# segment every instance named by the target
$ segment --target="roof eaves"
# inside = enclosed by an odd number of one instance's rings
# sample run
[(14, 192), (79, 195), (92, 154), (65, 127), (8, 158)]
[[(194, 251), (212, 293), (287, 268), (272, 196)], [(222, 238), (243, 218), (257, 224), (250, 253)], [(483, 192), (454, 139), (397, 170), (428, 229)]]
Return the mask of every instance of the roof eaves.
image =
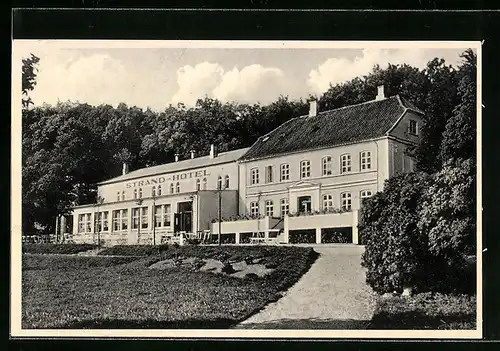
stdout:
[[(207, 165), (186, 166), (173, 171), (174, 170), (159, 170), (147, 175), (142, 175), (140, 174), (125, 178), (124, 180), (122, 175), (96, 183), (96, 185), (106, 185), (140, 178), (152, 176), (159, 174), (184, 171), (193, 168), (197, 168), (228, 163), (234, 162), (238, 161), (238, 158), (233, 159), (225, 160), (214, 158), (215, 161)], [(163, 166), (169, 164), (176, 164), (173, 162), (162, 165), (157, 166)], [(238, 149), (236, 150), (229, 151), (226, 153), (237, 151), (242, 149)], [(131, 171), (133, 172), (127, 173), (127, 175), (131, 175), (135, 171)], [(246, 149), (245, 153), (249, 151)], [(208, 157), (207, 155), (202, 157)]]
[(339, 147), (360, 143), (368, 142), (372, 141), (376, 141), (387, 137), (388, 135), (385, 134), (370, 138), (342, 143), (334, 145), (324, 146), (320, 147), (297, 150), (289, 152), (285, 152), (274, 154), (246, 159), (241, 161), (241, 163), (249, 162), (277, 157), (286, 156), (286, 155), (302, 153), (311, 151), (315, 151)]

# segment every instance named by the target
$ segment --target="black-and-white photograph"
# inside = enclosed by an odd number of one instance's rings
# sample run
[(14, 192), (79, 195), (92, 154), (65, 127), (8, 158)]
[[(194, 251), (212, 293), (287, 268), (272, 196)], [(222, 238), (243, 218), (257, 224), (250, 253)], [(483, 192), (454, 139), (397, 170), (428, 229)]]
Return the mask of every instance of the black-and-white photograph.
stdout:
[(12, 326), (21, 336), (90, 335), (96, 331), (109, 331), (109, 335), (161, 336), (228, 335), (298, 336), (298, 331), (307, 331), (307, 336), (336, 337), (481, 337), (481, 287), (480, 186), (476, 186), (480, 175), (480, 42), (442, 42), (104, 41), (21, 40), (13, 42), (13, 64), (19, 74), (13, 81), (19, 118), (12, 121), (19, 180), (12, 190), (20, 209), (12, 223), (13, 260), (20, 272), (13, 279), (19, 292), (12, 302)]

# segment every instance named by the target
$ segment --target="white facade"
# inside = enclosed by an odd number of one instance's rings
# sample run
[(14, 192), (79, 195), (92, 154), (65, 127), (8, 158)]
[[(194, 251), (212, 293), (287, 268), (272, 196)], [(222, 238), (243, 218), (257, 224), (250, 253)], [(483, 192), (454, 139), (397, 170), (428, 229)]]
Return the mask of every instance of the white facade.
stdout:
[[(162, 236), (172, 236), (179, 232), (218, 234), (220, 226), (221, 235), (233, 235), (237, 244), (243, 235), (261, 235), (265, 238), (272, 236), (285, 243), (292, 242), (291, 237), (302, 231), (314, 234), (314, 242), (322, 243), (322, 237), (330, 230), (348, 230), (351, 242), (358, 243), (357, 226), (362, 199), (382, 190), (385, 181), (394, 175), (414, 170), (414, 161), (406, 152), (407, 147), (416, 145), (420, 140), (421, 115), (407, 107), (387, 132), (374, 138), (332, 146), (286, 153), (251, 159), (242, 157), (250, 149), (242, 149), (216, 155), (207, 156), (134, 171), (101, 183), (98, 187), (98, 195), (105, 200), (100, 204), (79, 206), (74, 209), (73, 230), (75, 241), (84, 242), (96, 242), (98, 236), (105, 244), (159, 243)], [(101, 223), (100, 228), (95, 229), (92, 223)], [(97, 212), (102, 212), (102, 221), (98, 220)], [(219, 226), (219, 202), (222, 221)], [(314, 113), (312, 118), (322, 118)]]

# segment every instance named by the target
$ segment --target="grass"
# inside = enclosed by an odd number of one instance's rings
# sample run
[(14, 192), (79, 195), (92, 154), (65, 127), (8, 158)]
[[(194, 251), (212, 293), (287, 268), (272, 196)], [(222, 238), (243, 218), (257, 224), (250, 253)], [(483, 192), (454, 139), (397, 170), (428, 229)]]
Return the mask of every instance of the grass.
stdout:
[[(104, 250), (103, 255), (91, 257), (69, 256), (23, 255), (22, 298), (22, 328), (227, 328), (236, 324), (280, 297), (282, 292), (292, 285), (306, 272), (318, 255), (310, 248), (284, 247), (217, 247), (185, 246), (181, 247), (163, 247), (163, 251), (149, 254), (142, 248), (127, 248), (130, 257), (106, 257), (106, 254), (115, 256), (120, 249)], [(261, 258), (268, 266), (274, 266), (275, 270), (265, 277), (244, 279), (178, 268), (163, 270), (148, 269), (149, 265), (162, 259), (178, 255), (204, 258), (219, 257), (234, 260), (240, 260), (246, 257)], [(135, 257), (140, 250), (144, 250), (142, 259)]]
[(78, 253), (94, 249), (98, 246), (91, 244), (56, 244), (44, 243), (36, 244), (24, 243), (22, 246), (22, 253), (43, 254), (76, 254)]
[(455, 330), (462, 329), (476, 329), (476, 295), (456, 294), (426, 293), (421, 293), (410, 297), (396, 296), (379, 300), (375, 314), (371, 322), (370, 329), (441, 329)]

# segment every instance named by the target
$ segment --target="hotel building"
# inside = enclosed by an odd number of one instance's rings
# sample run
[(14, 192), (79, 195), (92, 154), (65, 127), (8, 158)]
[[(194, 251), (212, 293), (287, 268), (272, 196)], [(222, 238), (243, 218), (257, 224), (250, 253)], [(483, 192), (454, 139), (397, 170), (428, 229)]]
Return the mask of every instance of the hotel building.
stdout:
[(293, 118), (259, 139), (249, 148), (220, 153), (212, 146), (209, 155), (198, 157), (192, 151), (190, 159), (170, 163), (128, 172), (124, 164), (123, 175), (98, 183), (98, 203), (74, 207), (73, 213), (73, 237), (76, 242), (95, 242), (99, 239), (104, 245), (125, 244), (157, 244), (179, 236), (216, 237), (220, 232), (223, 242), (243, 243), (255, 239), (285, 243), (296, 242), (296, 237), (301, 235), (316, 243), (329, 242), (339, 232), (349, 242), (358, 243), (358, 220), (363, 198), (369, 197), (383, 188), (385, 181), (398, 173), (414, 171), (414, 161), (406, 150), (418, 144), (423, 112), (400, 96), (384, 97), (383, 87), (379, 87), (378, 96), (372, 101), (318, 113), (315, 100), (311, 102), (309, 115)]

